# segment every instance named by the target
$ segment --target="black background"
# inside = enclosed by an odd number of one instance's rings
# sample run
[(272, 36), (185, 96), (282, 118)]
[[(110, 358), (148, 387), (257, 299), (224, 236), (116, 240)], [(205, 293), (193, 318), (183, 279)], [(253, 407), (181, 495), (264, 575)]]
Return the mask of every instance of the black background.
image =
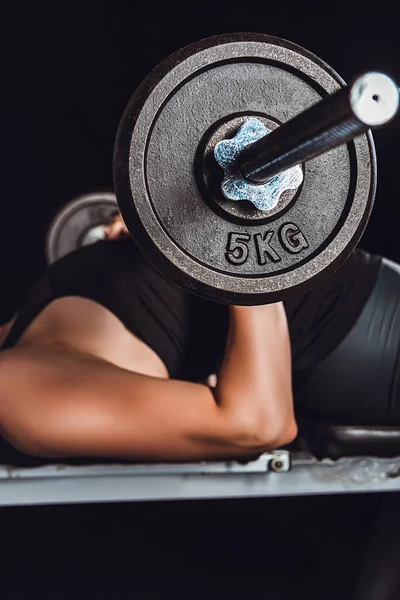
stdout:
[[(396, 3), (341, 2), (249, 1), (164, 4), (99, 0), (95, 2), (3, 3), (1, 46), (1, 154), (0, 323), (15, 313), (27, 289), (44, 268), (44, 237), (50, 221), (61, 206), (76, 195), (95, 190), (112, 189), (112, 151), (117, 124), (130, 95), (150, 69), (171, 52), (202, 37), (236, 31), (252, 31), (281, 36), (306, 47), (334, 67), (346, 80), (360, 71), (381, 68), (400, 82), (400, 43)], [(84, 597), (177, 597), (179, 591), (171, 585), (159, 596), (150, 594), (151, 585), (162, 587), (168, 579), (193, 580), (191, 589), (186, 588), (182, 597), (195, 598), (195, 589), (209, 589), (197, 597), (240, 597), (258, 598), (325, 597), (350, 597), (360, 570), (371, 527), (384, 496), (361, 496), (219, 502), (1, 509), (0, 526), (3, 570), (14, 578), (7, 598), (47, 597), (58, 598), (62, 592), (48, 583), (27, 583), (30, 576), (63, 574), (68, 580), (75, 575), (122, 575), (127, 579), (110, 582), (88, 581)], [(392, 125), (375, 133), (378, 162), (378, 189), (375, 208), (361, 246), (400, 262), (400, 243), (398, 232), (400, 117)], [(149, 579), (147, 593), (138, 588), (140, 575)], [(218, 576), (223, 578), (223, 592), (210, 582)], [(16, 589), (24, 582), (27, 591), (20, 596)]]

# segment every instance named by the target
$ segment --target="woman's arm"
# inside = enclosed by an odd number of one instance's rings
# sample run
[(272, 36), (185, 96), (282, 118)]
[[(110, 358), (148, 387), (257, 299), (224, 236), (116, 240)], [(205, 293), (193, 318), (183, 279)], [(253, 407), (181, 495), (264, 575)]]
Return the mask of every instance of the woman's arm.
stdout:
[(253, 418), (259, 425), (261, 432), (265, 432), (264, 436), (271, 438), (296, 437), (296, 426), (293, 407), (290, 341), (286, 315), (282, 302), (273, 304), (252, 307), (230, 306), (230, 325), (225, 356), (215, 389), (216, 398), (219, 404), (245, 418)]
[(15, 446), (28, 453), (46, 457), (91, 456), (109, 456), (135, 460), (174, 461), (234, 458), (253, 456), (291, 441), (297, 435), (292, 406), (289, 340), (283, 306), (231, 308), (231, 324), (225, 359), (214, 392), (204, 385), (174, 380), (163, 380), (126, 371), (100, 359), (62, 348), (15, 348), (0, 354), (0, 423), (2, 435)]

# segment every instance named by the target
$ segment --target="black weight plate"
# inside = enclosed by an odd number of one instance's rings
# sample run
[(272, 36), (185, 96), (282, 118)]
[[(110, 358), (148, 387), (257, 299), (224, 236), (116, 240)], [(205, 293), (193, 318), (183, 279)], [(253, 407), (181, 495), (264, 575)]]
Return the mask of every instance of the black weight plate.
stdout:
[(46, 237), (45, 252), (47, 263), (51, 264), (78, 248), (83, 247), (104, 239), (104, 228), (118, 211), (118, 206), (115, 194), (107, 192), (98, 192), (84, 195), (74, 199), (66, 205), (57, 213), (50, 226)]
[(245, 304), (258, 304), (284, 298), (286, 293), (300, 286), (311, 286), (322, 276), (338, 268), (354, 249), (367, 223), (374, 199), (376, 172), (373, 140), (369, 133), (308, 162), (304, 167), (304, 183), (295, 198), (272, 215), (257, 210), (250, 218), (248, 208), (230, 210), (228, 202), (214, 196), (208, 184), (207, 159), (204, 154), (208, 141), (228, 123), (252, 115), (278, 123), (284, 122), (342, 86), (344, 82), (328, 65), (306, 50), (283, 40), (259, 34), (235, 34), (206, 39), (178, 51), (153, 70), (131, 99), (121, 121), (117, 136), (114, 157), (114, 182), (119, 205), (131, 234), (147, 258), (173, 281), (202, 296), (218, 301)]

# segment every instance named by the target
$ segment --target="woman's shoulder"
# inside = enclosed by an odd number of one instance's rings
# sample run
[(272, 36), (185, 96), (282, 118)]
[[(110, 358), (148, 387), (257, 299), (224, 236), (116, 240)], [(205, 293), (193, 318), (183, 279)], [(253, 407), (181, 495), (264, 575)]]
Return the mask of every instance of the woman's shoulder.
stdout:
[(23, 389), (31, 391), (39, 385), (44, 387), (48, 382), (46, 376), (52, 371), (57, 364), (57, 353), (49, 351), (51, 349), (41, 349), (40, 347), (26, 346), (15, 346), (0, 352), (0, 399), (5, 393), (11, 389)]
[(77, 384), (77, 374), (85, 373), (91, 363), (104, 364), (103, 360), (94, 356), (88, 355), (58, 343), (53, 342), (48, 344), (24, 344), (13, 347), (0, 352), (0, 399), (10, 392), (14, 396), (17, 391), (25, 395), (35, 392), (47, 394), (59, 390), (69, 384)]

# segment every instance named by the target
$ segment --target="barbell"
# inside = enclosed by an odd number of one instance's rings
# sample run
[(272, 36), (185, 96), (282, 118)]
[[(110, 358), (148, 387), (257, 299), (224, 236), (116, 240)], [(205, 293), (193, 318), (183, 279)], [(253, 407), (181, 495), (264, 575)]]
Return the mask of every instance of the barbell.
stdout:
[(340, 267), (357, 245), (369, 219), (376, 190), (376, 161), (371, 129), (389, 122), (397, 112), (399, 101), (398, 87), (386, 74), (373, 72), (361, 74), (347, 86), (333, 69), (312, 53), (288, 41), (261, 34), (241, 33), (212, 37), (190, 45), (176, 52), (153, 69), (131, 98), (121, 119), (116, 138), (114, 154), (114, 185), (119, 206), (132, 238), (149, 261), (172, 281), (194, 293), (214, 301), (251, 305), (284, 299), (294, 289), (311, 287)]
[(117, 201), (113, 194), (87, 195), (73, 201), (59, 213), (51, 226), (46, 243), (48, 262), (53, 262), (75, 248), (104, 239), (105, 228), (118, 205), (132, 237), (146, 258), (170, 280), (194, 293), (214, 301), (250, 305), (285, 299), (293, 290), (309, 288), (341, 266), (358, 243), (371, 214), (376, 188), (376, 161), (371, 129), (391, 122), (399, 107), (399, 89), (389, 76), (376, 72), (362, 73), (347, 85), (332, 68), (308, 51), (288, 41), (261, 34), (243, 33), (211, 37), (179, 50), (158, 65), (141, 84), (129, 102), (117, 131), (114, 154), (114, 182)]

